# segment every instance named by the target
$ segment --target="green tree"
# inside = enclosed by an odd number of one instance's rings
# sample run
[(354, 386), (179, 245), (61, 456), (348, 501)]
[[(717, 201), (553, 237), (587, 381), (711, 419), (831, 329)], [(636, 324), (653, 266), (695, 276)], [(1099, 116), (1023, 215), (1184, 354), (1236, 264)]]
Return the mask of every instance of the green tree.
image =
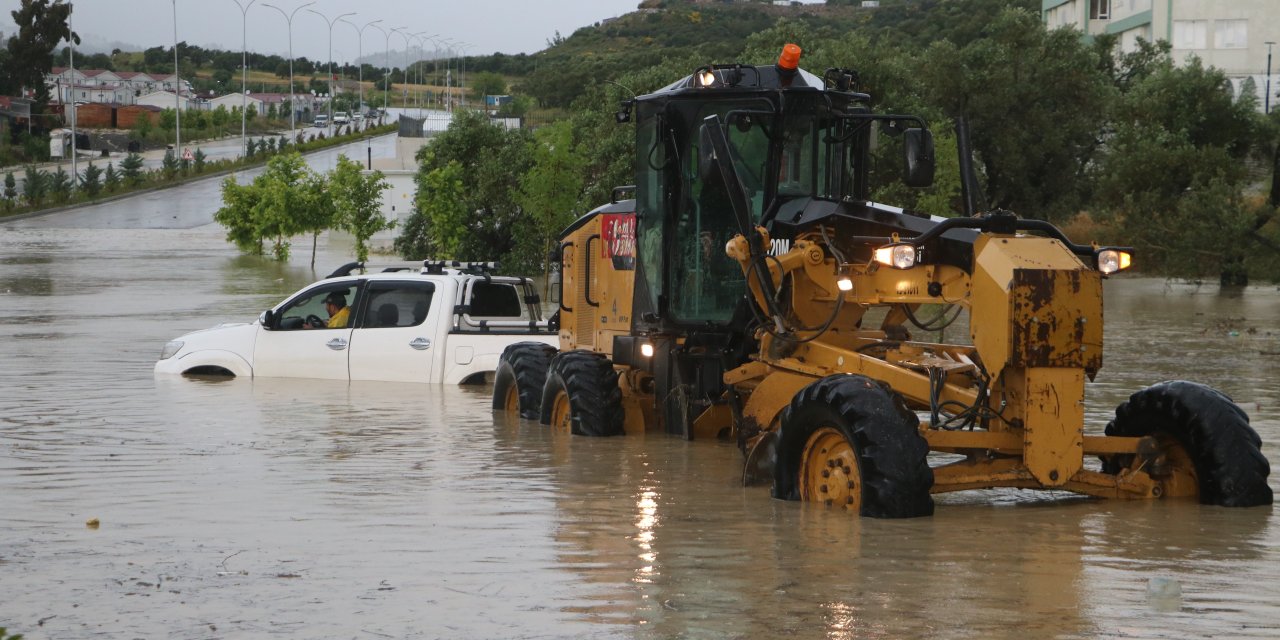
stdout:
[(469, 218), (473, 217), (465, 196), (466, 188), (463, 178), (464, 170), (461, 164), (454, 160), (443, 166), (416, 175), (417, 191), (415, 198), (415, 212), (406, 220), (404, 230), (394, 241), (395, 250), (408, 260), (437, 259), (465, 259), (466, 241), (469, 231)]
[(113, 193), (119, 189), (121, 179), (119, 174), (115, 169), (112, 163), (109, 162), (104, 174), (103, 182), (105, 191), (108, 193)]
[(81, 187), (88, 196), (95, 197), (99, 194), (102, 188), (101, 178), (104, 171), (91, 162), (89, 162), (84, 172)]
[(34, 166), (28, 165), (25, 169), (24, 174), (23, 195), (29, 205), (34, 207), (41, 204), (46, 193), (46, 184), (48, 180), (48, 175)]
[(198, 174), (203, 173), (207, 160), (207, 156), (200, 147), (197, 148), (193, 155), (193, 165), (194, 171)]
[(248, 138), (245, 143), (246, 157), (253, 158), (258, 152), (258, 141), (252, 138)]
[(1101, 169), (1096, 203), (1103, 208), (1099, 215), (1117, 229), (1125, 243), (1135, 245), (1146, 265), (1164, 274), (1195, 280), (1216, 276), (1229, 285), (1247, 282), (1246, 255), (1251, 249), (1275, 253), (1275, 248), (1255, 243), (1256, 219), (1261, 212), (1247, 203), (1244, 192), (1249, 178), (1244, 161), (1256, 134), (1258, 122), (1253, 101), (1235, 101), (1223, 72), (1205, 67), (1195, 58), (1180, 68), (1167, 58), (1151, 73), (1137, 81), (1118, 102), (1113, 123), (1115, 133), (1109, 140)]
[(142, 170), (143, 166), (143, 159), (138, 153), (129, 153), (121, 164), (122, 177), (129, 186), (139, 186), (145, 182), (145, 175)]
[[(532, 134), (522, 130), (507, 131), (490, 123), (486, 115), (475, 111), (458, 111), (446, 131), (435, 136), (417, 155), (420, 166), (416, 179), (419, 191), (417, 201), (433, 195), (423, 190), (429, 188), (426, 176), (455, 162), (460, 168), (458, 175), (463, 183), (459, 206), (468, 213), (464, 220), (466, 231), (461, 237), (452, 258), (463, 260), (508, 260), (516, 246), (518, 222), (525, 214), (518, 201), (519, 178), (532, 163)], [(401, 238), (408, 234), (425, 232), (426, 224), (412, 224), (407, 220)], [(405, 246), (421, 247), (428, 243), (425, 238), (404, 239)], [(412, 216), (425, 215), (419, 202), (419, 209)]]
[(136, 119), (133, 129), (133, 133), (132, 137), (140, 141), (146, 141), (155, 127), (148, 115), (144, 114)]
[(507, 83), (501, 75), (488, 71), (484, 71), (473, 75), (469, 80), (471, 95), (476, 104), (484, 104), (485, 95), (507, 95)]
[(351, 160), (340, 154), (336, 168), (330, 172), (328, 178), (329, 192), (337, 214), (336, 225), (352, 234), (356, 241), (356, 259), (362, 262), (368, 259), (368, 240), (377, 232), (393, 228), (396, 221), (386, 219), (381, 212), (381, 193), (391, 186), (380, 171), (374, 171), (367, 175), (363, 175), (360, 163)]
[(4, 189), (3, 194), (7, 201), (11, 204), (15, 201), (19, 194), (16, 185), (16, 180), (12, 172), (7, 172), (4, 181)]
[(175, 178), (180, 169), (179, 163), (173, 149), (167, 149), (162, 161), (162, 171), (163, 177), (167, 180), (171, 180)]
[(23, 88), (31, 88), (37, 90), (37, 102), (44, 104), (49, 100), (48, 88), (44, 81), (44, 74), (54, 66), (54, 51), (61, 42), (70, 38), (77, 45), (81, 39), (70, 31), (68, 23), (71, 8), (69, 3), (64, 3), (57, 0), (22, 0), (19, 8), (10, 13), (18, 32), (8, 40), (4, 64), (0, 65), (0, 95), (20, 96)]
[(1105, 113), (1112, 94), (1106, 77), (1097, 72), (1100, 55), (1073, 30), (1045, 31), (1038, 14), (1022, 10), (1005, 10), (985, 29), (985, 37), (960, 48), (949, 41), (936, 42), (928, 50), (918, 68), (933, 100), (950, 117), (967, 116), (990, 207), (1010, 209), (1025, 217), (1063, 221), (1076, 213), (1087, 199), (1089, 183), (1084, 179), (1102, 127), (1100, 115)]
[(221, 193), (223, 206), (214, 213), (214, 220), (227, 229), (227, 239), (243, 252), (254, 255), (261, 255), (263, 251), (263, 235), (257, 220), (257, 212), (263, 195), (261, 190), (257, 188), (253, 184), (241, 185), (237, 182), (234, 175), (229, 175), (222, 182)]
[(583, 188), (583, 175), (586, 161), (574, 148), (570, 121), (561, 121), (541, 128), (535, 133), (535, 143), (532, 147), (533, 164), (520, 179), (519, 201), (529, 216), (522, 221), (518, 257), (512, 266), (522, 272), (537, 264), (546, 274), (551, 269), (546, 257), (556, 244), (559, 233), (576, 219), (582, 212), (578, 207)]
[(48, 189), (56, 202), (65, 202), (70, 196), (72, 189), (72, 182), (70, 177), (60, 165), (55, 172), (49, 175), (48, 182)]

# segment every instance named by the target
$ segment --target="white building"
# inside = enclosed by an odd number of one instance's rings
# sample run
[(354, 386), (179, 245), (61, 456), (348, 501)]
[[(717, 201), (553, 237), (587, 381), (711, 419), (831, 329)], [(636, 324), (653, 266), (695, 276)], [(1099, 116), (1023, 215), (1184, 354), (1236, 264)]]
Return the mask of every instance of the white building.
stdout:
[(156, 91), (136, 98), (134, 104), (158, 107), (162, 109), (174, 109), (176, 105), (179, 109), (184, 111), (195, 108), (200, 108), (197, 103), (190, 98), (186, 96), (181, 97), (179, 103), (175, 105), (175, 95), (169, 91)]
[(208, 102), (210, 110), (216, 110), (220, 105), (230, 112), (234, 107), (235, 109), (252, 107), (259, 116), (263, 116), (265, 114), (263, 101), (251, 93), (246, 96), (238, 92), (236, 92), (210, 99)]
[[(45, 77), (45, 82), (54, 101), (62, 103), (77, 102), (97, 102), (129, 105), (137, 103), (137, 99), (157, 91), (168, 91), (171, 95), (175, 84), (173, 75), (154, 76), (143, 72), (117, 72), (95, 69), (72, 69), (65, 67), (55, 67)], [(191, 83), (184, 79), (181, 83), (184, 96), (191, 95)]]
[[(1200, 58), (1204, 65), (1217, 68), (1227, 75), (1237, 96), (1248, 78), (1252, 78), (1256, 89), (1260, 108), (1264, 108), (1268, 71), (1268, 53), (1280, 40), (1280, 0), (1042, 0), (1042, 16), (1048, 28), (1073, 27), (1090, 36), (1107, 33), (1119, 35), (1121, 49), (1126, 52), (1136, 50), (1138, 38), (1150, 41), (1164, 40), (1170, 42), (1174, 61), (1182, 65), (1191, 55)], [(1280, 84), (1277, 80), (1278, 65), (1271, 70), (1271, 104), (1276, 105)]]

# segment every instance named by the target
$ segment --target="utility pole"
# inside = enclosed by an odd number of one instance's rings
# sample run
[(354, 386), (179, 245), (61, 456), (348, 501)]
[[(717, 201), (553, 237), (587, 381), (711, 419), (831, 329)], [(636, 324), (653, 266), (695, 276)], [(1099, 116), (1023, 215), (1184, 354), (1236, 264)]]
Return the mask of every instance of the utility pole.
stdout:
[[(78, 182), (76, 128), (78, 111), (75, 98), (74, 69), (74, 52), (73, 7), (69, 2), (68, 9), (68, 40), (70, 44), (69, 57), (69, 66), (72, 80), (71, 99), (71, 115), (70, 120), (72, 136), (71, 152), (72, 162), (72, 172), (71, 176), (72, 190), (76, 189)], [(65, 102), (64, 104), (64, 117), (65, 115)]]
[(358, 57), (356, 63), (358, 67), (359, 102), (358, 109), (362, 116), (364, 112), (363, 83), (362, 74), (363, 68), (363, 64), (360, 60), (363, 56), (362, 50), (363, 36), (363, 30), (383, 21), (380, 19), (366, 23), (362, 28), (347, 20), (340, 20), (350, 25), (357, 31), (358, 37)]
[(1272, 46), (1277, 43), (1271, 41), (1264, 42), (1268, 47), (1267, 62), (1267, 67), (1265, 84), (1264, 107), (1264, 114), (1269, 114), (1270, 108), (1269, 106), (1271, 94), (1271, 74)]

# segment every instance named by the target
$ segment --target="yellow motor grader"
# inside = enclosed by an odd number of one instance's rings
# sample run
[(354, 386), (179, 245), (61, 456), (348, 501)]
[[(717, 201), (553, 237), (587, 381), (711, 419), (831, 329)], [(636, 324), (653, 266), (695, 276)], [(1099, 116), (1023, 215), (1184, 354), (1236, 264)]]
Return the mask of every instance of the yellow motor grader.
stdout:
[[(731, 438), (744, 450), (744, 481), (771, 481), (775, 498), (811, 501), (875, 518), (931, 515), (933, 493), (999, 487), (1063, 490), (1110, 498), (1196, 497), (1203, 503), (1231, 506), (1270, 505), (1269, 465), (1245, 413), (1220, 392), (1195, 382), (1167, 381), (1132, 394), (1101, 433), (1085, 432), (1084, 386), (1103, 366), (1103, 278), (1129, 266), (1130, 250), (1072, 243), (1056, 226), (998, 211), (946, 219), (869, 201), (873, 143), (902, 147), (901, 180), (913, 188), (932, 184), (934, 169), (932, 136), (920, 117), (873, 113), (853, 71), (831, 68), (820, 77), (799, 68), (799, 48), (788, 44), (776, 65), (710, 65), (650, 95), (624, 102), (617, 120), (636, 125), (635, 183), (633, 199), (614, 201), (585, 215), (564, 231), (555, 259), (560, 268), (558, 327), (561, 349), (525, 342), (507, 348), (495, 377), (493, 408), (539, 421), (567, 433), (595, 436), (664, 432), (690, 438)], [(969, 341), (949, 345), (926, 340), (967, 312)], [(969, 154), (962, 134), (962, 166)]]

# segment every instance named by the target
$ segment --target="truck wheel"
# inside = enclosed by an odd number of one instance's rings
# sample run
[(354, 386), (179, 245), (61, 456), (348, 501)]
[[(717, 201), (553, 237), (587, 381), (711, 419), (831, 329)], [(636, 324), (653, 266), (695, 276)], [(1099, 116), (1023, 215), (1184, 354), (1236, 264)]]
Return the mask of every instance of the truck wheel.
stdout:
[(1249, 423), (1248, 416), (1224, 394), (1205, 385), (1186, 381), (1166, 381), (1136, 392), (1116, 409), (1116, 418), (1107, 425), (1105, 435), (1134, 437), (1153, 436), (1161, 449), (1154, 464), (1135, 455), (1117, 455), (1104, 460), (1103, 471), (1114, 474), (1126, 468), (1145, 471), (1162, 482), (1165, 496), (1197, 497), (1202, 504), (1243, 507), (1272, 504), (1273, 494), (1267, 482), (1269, 463), (1260, 451), (1261, 439)]
[(918, 432), (919, 420), (888, 386), (859, 375), (833, 375), (804, 387), (781, 414), (773, 494), (776, 498), (817, 502), (869, 517), (902, 518), (933, 515), (933, 505), (930, 493), (934, 477), (927, 462), (928, 444)]
[(541, 396), (551, 361), (557, 350), (549, 345), (537, 342), (519, 342), (507, 346), (500, 357), (494, 379), (493, 409), (529, 419), (538, 419), (540, 411)]
[(550, 425), (555, 431), (590, 436), (611, 436), (624, 434), (621, 390), (618, 383), (618, 375), (609, 359), (600, 354), (584, 351), (569, 351), (557, 354), (552, 360), (541, 399), (541, 422)]

